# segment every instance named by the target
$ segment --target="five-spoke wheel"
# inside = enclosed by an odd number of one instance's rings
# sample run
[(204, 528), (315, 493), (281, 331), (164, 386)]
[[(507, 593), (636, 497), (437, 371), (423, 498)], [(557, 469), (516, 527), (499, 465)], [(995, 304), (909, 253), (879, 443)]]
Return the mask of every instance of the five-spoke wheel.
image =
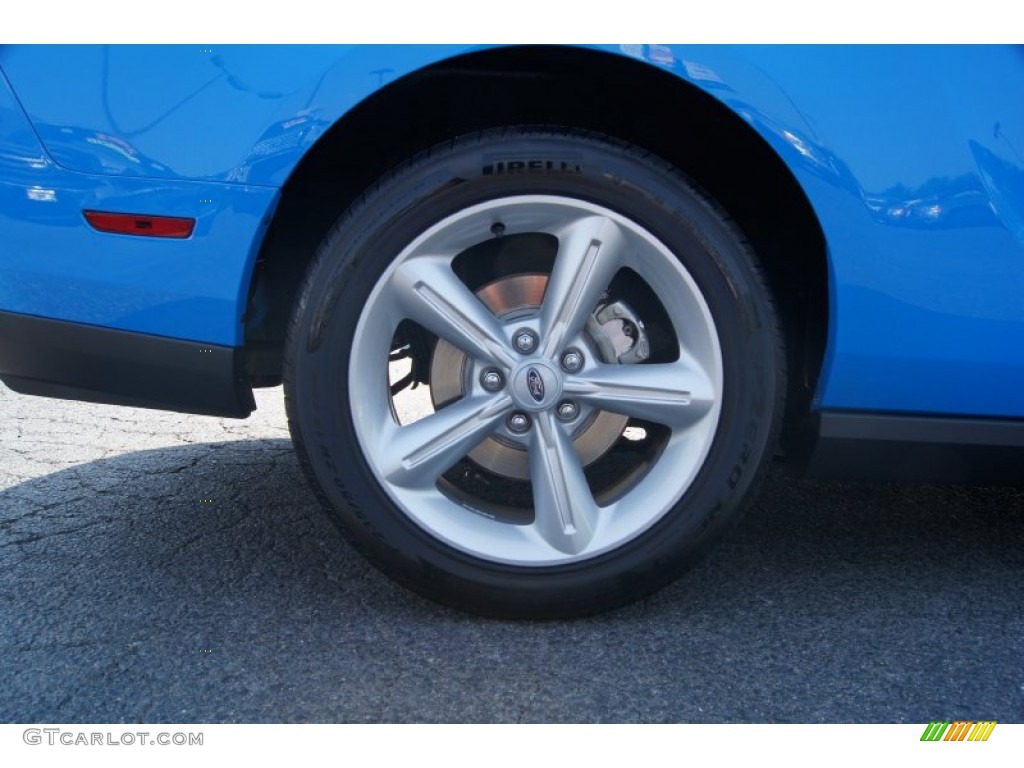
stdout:
[[(370, 467), (383, 488), (414, 522), (447, 543), (479, 558), (524, 565), (549, 565), (587, 558), (615, 548), (654, 524), (683, 494), (705, 458), (715, 433), (722, 392), (722, 360), (714, 322), (699, 289), (678, 258), (641, 225), (599, 205), (572, 198), (534, 195), (502, 198), (469, 207), (436, 223), (399, 253), (371, 292), (354, 334), (348, 371), (355, 430)], [(460, 257), (494, 238), (495, 224), (501, 224), (502, 239), (551, 237), (556, 243), (550, 275), (542, 275), (543, 295), (497, 316), (452, 268)], [(459, 395), (413, 423), (402, 425), (394, 416), (387, 360), (401, 322), (410, 321), (446, 344)], [(474, 479), (445, 481), (445, 473), (487, 439), (506, 442), (506, 450), (524, 452), (532, 498), (532, 520), (502, 512), (507, 505), (473, 492)], [(584, 471), (622, 440), (630, 422), (654, 432), (640, 473), (636, 462), (621, 459), (605, 469), (605, 477), (589, 482)], [(657, 314), (635, 306), (602, 324), (602, 308), (627, 308), (615, 295), (613, 283), (624, 271), (660, 305)], [(605, 452), (582, 457), (573, 443), (605, 412), (623, 417), (614, 421), (619, 432), (600, 442)], [(655, 328), (647, 316), (665, 324), (661, 336), (672, 339), (658, 361), (619, 362)], [(601, 346), (614, 346), (613, 333), (633, 342), (615, 358), (602, 359)], [(491, 284), (497, 290), (514, 276), (500, 275)], [(607, 485), (616, 485), (617, 494), (601, 494)], [(507, 474), (492, 466), (493, 481)], [(499, 261), (503, 243), (492, 244)]]

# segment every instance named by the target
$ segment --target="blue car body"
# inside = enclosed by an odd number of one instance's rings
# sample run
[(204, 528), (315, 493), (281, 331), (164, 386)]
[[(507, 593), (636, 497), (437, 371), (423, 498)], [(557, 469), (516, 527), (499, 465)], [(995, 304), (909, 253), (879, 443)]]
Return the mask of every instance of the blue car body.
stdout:
[[(252, 387), (237, 353), (252, 342), (247, 330), (254, 314), (254, 273), (289, 180), (326, 137), (343, 144), (345, 119), (421, 72), (442, 72), (447, 63), (495, 53), (491, 49), (449, 45), (371, 46), (144, 46), (0, 47), (0, 313), (7, 319), (8, 339), (0, 343), (0, 375), (21, 391), (244, 415), (246, 387)], [(937, 421), (945, 424), (933, 441), (1019, 446), (1024, 407), (1024, 104), (1024, 53), (1014, 47), (822, 47), (627, 45), (590, 47), (585, 54), (671, 79), (732, 113), (786, 169), (805, 198), (823, 237), (827, 294), (817, 298), (823, 308), (822, 352), (813, 364), (808, 401), (795, 418), (813, 421), (818, 416), (906, 417), (895, 430), (908, 439)], [(221, 379), (208, 403), (175, 403), (173, 392), (133, 399), (129, 391), (105, 394), (101, 376), (95, 382), (37, 350), (16, 349), (11, 336), (30, 319), (123, 332), (139, 343), (154, 337), (179, 342), (183, 361), (194, 348), (214, 350), (209, 364), (184, 383)], [(87, 209), (195, 219), (194, 233), (186, 240), (99, 233), (82, 217)], [(834, 426), (839, 437), (881, 439), (878, 431)], [(688, 114), (661, 128), (688, 142)], [(236, 401), (227, 406), (216, 399), (230, 389)], [(608, 104), (614, 109), (616, 85), (609, 85)]]

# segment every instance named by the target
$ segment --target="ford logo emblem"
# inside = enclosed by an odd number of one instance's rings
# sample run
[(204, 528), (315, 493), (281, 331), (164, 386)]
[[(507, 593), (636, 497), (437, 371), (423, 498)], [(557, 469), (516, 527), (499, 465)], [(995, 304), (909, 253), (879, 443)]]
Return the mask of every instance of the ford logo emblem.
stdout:
[(543, 379), (540, 373), (536, 368), (530, 367), (527, 371), (527, 384), (531, 397), (538, 403), (543, 402), (545, 395), (545, 388)]

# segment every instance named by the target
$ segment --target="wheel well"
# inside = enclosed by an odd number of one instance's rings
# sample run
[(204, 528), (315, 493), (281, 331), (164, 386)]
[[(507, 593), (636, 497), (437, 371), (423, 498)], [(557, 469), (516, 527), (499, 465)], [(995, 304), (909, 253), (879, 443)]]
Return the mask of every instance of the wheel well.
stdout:
[(300, 282), (321, 240), (339, 215), (375, 180), (404, 159), (455, 135), (509, 124), (566, 125), (611, 135), (645, 148), (678, 166), (723, 206), (746, 234), (766, 271), (783, 322), (790, 375), (786, 423), (791, 429), (807, 414), (824, 355), (828, 313), (827, 269), (824, 237), (811, 206), (787, 167), (769, 146), (743, 119), (703, 91), (664, 71), (629, 58), (583, 49), (552, 46), (523, 46), (475, 52), (440, 62), (389, 84), (342, 117), (303, 158), (283, 188), (281, 201), (259, 256), (246, 315), (247, 367), (256, 386), (279, 382), (285, 331)]

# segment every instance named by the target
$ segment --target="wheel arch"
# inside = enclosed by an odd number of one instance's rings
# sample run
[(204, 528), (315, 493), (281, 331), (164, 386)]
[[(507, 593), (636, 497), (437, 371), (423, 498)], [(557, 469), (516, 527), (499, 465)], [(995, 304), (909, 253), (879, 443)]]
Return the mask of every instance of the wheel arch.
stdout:
[(651, 63), (605, 51), (559, 46), (519, 46), (475, 51), (440, 61), (390, 83), (340, 117), (299, 162), (282, 189), (282, 197), (258, 257), (245, 314), (247, 367), (256, 385), (278, 382), (285, 331), (298, 288), (317, 247), (337, 217), (374, 181), (403, 160), (454, 135), (510, 124), (566, 125), (603, 133), (646, 148), (682, 169), (725, 208), (750, 240), (767, 274), (783, 322), (790, 374), (785, 437), (792, 439), (802, 418), (808, 414), (825, 356), (829, 313), (828, 269), (824, 233), (806, 194), (779, 153), (745, 118), (694, 83)]

